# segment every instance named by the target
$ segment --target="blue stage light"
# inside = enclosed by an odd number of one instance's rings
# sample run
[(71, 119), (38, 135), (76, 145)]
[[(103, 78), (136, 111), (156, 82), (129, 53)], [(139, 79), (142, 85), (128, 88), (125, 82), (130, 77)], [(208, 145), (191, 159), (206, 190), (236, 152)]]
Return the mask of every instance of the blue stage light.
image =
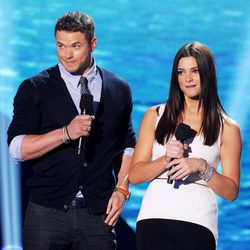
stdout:
[(19, 166), (13, 164), (9, 156), (7, 145), (7, 135), (6, 133), (8, 125), (7, 118), (0, 114), (0, 122), (1, 126), (0, 135), (0, 140), (2, 144), (0, 152), (0, 160), (1, 166), (0, 170), (1, 194), (1, 222), (2, 220), (1, 229), (2, 233), (3, 249), (19, 250), (22, 249), (21, 244), (21, 230), (20, 215), (21, 211), (20, 204), (20, 185)]

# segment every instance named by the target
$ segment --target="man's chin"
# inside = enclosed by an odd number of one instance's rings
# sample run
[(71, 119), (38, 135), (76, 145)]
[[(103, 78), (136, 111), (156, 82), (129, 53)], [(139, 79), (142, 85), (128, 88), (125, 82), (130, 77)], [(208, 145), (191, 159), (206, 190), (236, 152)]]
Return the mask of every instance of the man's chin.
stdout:
[(82, 75), (86, 69), (86, 67), (82, 66), (81, 67), (77, 67), (72, 65), (72, 68), (70, 65), (64, 64), (63, 65), (67, 72), (68, 71), (70, 74), (75, 75)]
[(65, 67), (65, 68), (70, 74), (75, 75), (81, 75), (81, 72), (79, 68), (76, 68), (78, 69), (71, 67), (73, 68), (69, 67)]

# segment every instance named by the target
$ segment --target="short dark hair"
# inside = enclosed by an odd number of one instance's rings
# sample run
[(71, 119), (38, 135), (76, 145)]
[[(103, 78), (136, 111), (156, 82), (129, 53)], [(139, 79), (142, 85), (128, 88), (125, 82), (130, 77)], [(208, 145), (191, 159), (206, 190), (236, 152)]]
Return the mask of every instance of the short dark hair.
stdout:
[(86, 34), (89, 43), (90, 43), (94, 36), (94, 22), (93, 18), (86, 14), (78, 11), (74, 12), (68, 12), (66, 13), (57, 20), (54, 31), (54, 35), (56, 35), (56, 32), (59, 31), (80, 32)]

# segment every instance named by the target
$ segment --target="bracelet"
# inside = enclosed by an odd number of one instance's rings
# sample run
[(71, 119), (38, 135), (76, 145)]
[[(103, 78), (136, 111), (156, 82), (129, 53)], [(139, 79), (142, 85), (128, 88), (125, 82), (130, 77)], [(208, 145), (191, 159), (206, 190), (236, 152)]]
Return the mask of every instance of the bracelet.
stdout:
[(122, 187), (117, 186), (115, 189), (115, 191), (122, 193), (125, 197), (125, 201), (128, 202), (130, 198), (131, 194), (128, 190)]
[(62, 139), (64, 144), (69, 144), (70, 143), (70, 139), (68, 137), (67, 139), (66, 132), (67, 134), (66, 130), (66, 126), (63, 126), (62, 131)]
[(214, 172), (214, 168), (210, 166), (208, 166), (206, 161), (203, 159), (201, 159), (205, 161), (205, 171), (203, 173), (199, 173), (199, 177), (205, 181), (208, 182), (211, 178)]
[(67, 125), (65, 127), (67, 135), (70, 141), (72, 140), (69, 134), (68, 130)]

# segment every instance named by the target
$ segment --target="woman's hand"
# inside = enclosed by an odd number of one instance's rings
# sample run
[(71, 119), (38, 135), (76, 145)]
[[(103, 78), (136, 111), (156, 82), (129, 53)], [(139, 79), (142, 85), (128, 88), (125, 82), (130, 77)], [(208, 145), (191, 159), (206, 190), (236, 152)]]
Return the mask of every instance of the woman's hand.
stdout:
[(202, 173), (204, 172), (206, 167), (206, 163), (205, 160), (197, 158), (182, 158), (178, 159), (175, 159), (169, 162), (167, 166), (167, 168), (172, 168), (168, 173), (169, 176), (171, 176), (170, 180), (178, 180), (182, 179), (187, 176), (193, 173), (200, 172), (198, 173)]
[(184, 144), (177, 140), (169, 140), (166, 145), (166, 157), (170, 159), (177, 158), (177, 159), (182, 158), (183, 158), (184, 152), (184, 151), (188, 149), (188, 145), (186, 144)]

